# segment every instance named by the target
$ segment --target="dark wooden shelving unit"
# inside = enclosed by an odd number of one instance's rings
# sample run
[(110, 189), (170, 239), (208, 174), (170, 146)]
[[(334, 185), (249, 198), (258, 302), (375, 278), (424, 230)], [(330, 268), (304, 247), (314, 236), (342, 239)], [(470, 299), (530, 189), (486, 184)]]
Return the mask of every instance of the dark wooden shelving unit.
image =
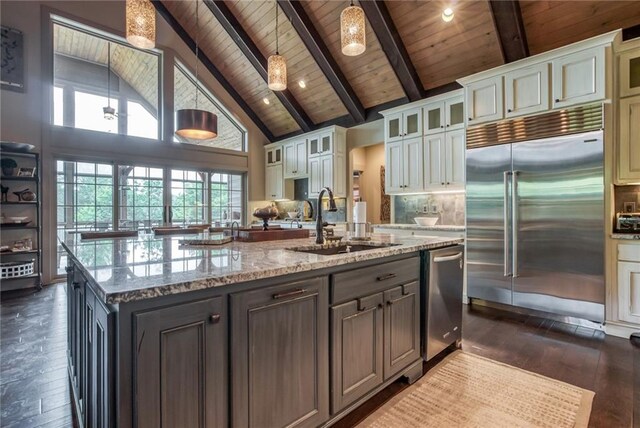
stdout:
[[(13, 187), (9, 183), (13, 184), (22, 182), (35, 184), (35, 189), (31, 188), (36, 194), (36, 201), (0, 201), (0, 205), (7, 207), (2, 209), (5, 216), (11, 216), (12, 206), (20, 206), (29, 207), (33, 219), (31, 224), (21, 226), (0, 224), (0, 230), (4, 234), (13, 231), (21, 231), (25, 233), (21, 239), (31, 238), (34, 248), (26, 251), (12, 251), (0, 252), (0, 263), (19, 261), (28, 261), (27, 256), (32, 256), (34, 263), (34, 274), (11, 278), (2, 278), (0, 282), (8, 286), (3, 285), (1, 291), (7, 291), (34, 287), (40, 289), (42, 285), (42, 243), (41, 210), (40, 198), (42, 193), (39, 173), (41, 169), (39, 154), (34, 152), (16, 151), (3, 148), (0, 152), (0, 158), (15, 158), (20, 163), (18, 159), (26, 159), (29, 165), (23, 166), (35, 166), (37, 172), (33, 177), (17, 176), (0, 176), (0, 182), (5, 186)], [(8, 197), (15, 197), (10, 188)], [(14, 241), (12, 233), (11, 241)]]

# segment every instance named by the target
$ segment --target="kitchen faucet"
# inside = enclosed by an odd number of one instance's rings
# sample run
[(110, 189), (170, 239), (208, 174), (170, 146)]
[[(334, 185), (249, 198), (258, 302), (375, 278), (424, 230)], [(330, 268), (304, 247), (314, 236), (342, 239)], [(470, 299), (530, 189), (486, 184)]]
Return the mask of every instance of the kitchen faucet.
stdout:
[(329, 224), (323, 222), (322, 215), (322, 198), (324, 193), (327, 192), (329, 197), (329, 207), (328, 211), (333, 212), (337, 211), (337, 209), (334, 198), (332, 190), (327, 187), (323, 187), (319, 193), (317, 203), (316, 230), (316, 244), (324, 244), (323, 228)]

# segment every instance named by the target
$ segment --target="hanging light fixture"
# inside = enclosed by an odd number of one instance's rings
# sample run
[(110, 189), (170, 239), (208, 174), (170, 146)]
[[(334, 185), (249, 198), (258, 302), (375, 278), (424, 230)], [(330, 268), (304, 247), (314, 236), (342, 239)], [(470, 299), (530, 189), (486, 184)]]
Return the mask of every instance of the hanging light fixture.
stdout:
[(103, 107), (103, 111), (104, 119), (109, 120), (114, 120), (117, 116), (117, 112), (116, 114), (115, 108), (111, 107), (110, 102), (111, 99), (110, 94), (111, 70), (111, 55), (110, 42), (106, 42), (108, 43), (108, 64), (107, 75), (108, 97), (107, 95), (108, 105), (105, 107)]
[(278, 16), (277, 1), (274, 1), (275, 6), (276, 24), (276, 53), (268, 58), (268, 88), (274, 91), (284, 91), (287, 87), (287, 76), (286, 61), (284, 57), (279, 54), (278, 24)]
[(156, 31), (155, 8), (149, 0), (126, 0), (126, 38), (129, 43), (134, 46), (143, 49), (152, 49), (155, 45)]
[(176, 112), (176, 129), (175, 134), (184, 141), (193, 140), (207, 140), (217, 137), (217, 116), (211, 112), (198, 109), (198, 74), (199, 52), (199, 19), (198, 8), (199, 0), (196, 0), (196, 42), (195, 55), (196, 59), (195, 74), (196, 85), (195, 104), (195, 109), (181, 109)]
[(354, 5), (352, 0), (349, 6), (343, 10), (340, 17), (341, 29), (341, 41), (342, 53), (347, 56), (356, 56), (362, 54), (366, 48), (366, 41), (365, 18), (364, 12), (362, 8)]

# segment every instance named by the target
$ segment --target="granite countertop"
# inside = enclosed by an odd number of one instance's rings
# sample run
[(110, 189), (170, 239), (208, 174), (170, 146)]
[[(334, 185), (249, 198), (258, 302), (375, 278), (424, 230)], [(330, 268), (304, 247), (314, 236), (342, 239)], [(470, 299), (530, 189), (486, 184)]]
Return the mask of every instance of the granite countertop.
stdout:
[(465, 231), (465, 226), (449, 225), (422, 226), (415, 224), (373, 224), (372, 227), (377, 228), (397, 229), (404, 230), (422, 230), (445, 231)]
[(619, 233), (615, 233), (611, 234), (611, 239), (628, 240), (640, 240), (640, 234)]
[(400, 245), (346, 254), (332, 255), (320, 255), (292, 251), (287, 249), (312, 245), (316, 242), (311, 238), (250, 243), (236, 242), (214, 247), (181, 246), (178, 241), (190, 238), (198, 238), (198, 235), (173, 235), (157, 237), (146, 235), (135, 238), (115, 238), (95, 240), (81, 240), (80, 236), (75, 234), (60, 242), (82, 271), (95, 286), (99, 298), (105, 303), (114, 304), (203, 289), (337, 266), (368, 260), (447, 246), (463, 242), (457, 238), (426, 238), (392, 237), (376, 238), (373, 242), (395, 243)]

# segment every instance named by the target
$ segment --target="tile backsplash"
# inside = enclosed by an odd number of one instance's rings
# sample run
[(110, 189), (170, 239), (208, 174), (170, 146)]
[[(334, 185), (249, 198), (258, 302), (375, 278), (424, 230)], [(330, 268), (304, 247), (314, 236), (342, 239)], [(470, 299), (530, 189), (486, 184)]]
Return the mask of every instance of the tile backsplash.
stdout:
[[(463, 226), (465, 223), (465, 195), (461, 193), (457, 194), (431, 194), (404, 196), (394, 196), (394, 205), (395, 223), (406, 224), (414, 224), (414, 217), (433, 215), (439, 215), (438, 225), (454, 225)], [(425, 213), (422, 209), (426, 206), (429, 213)]]
[(634, 212), (640, 212), (640, 185), (631, 185), (627, 186), (614, 186), (614, 196), (615, 202), (614, 209), (616, 213), (621, 212), (625, 212), (625, 203), (631, 203), (626, 205), (635, 204)]

